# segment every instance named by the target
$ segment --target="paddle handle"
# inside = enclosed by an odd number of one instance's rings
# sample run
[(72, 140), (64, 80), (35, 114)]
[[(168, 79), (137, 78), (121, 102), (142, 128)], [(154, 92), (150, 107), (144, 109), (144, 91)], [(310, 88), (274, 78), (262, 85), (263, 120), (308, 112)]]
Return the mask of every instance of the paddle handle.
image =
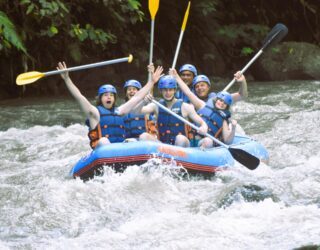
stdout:
[(100, 67), (106, 65), (114, 64), (123, 62), (127, 62), (131, 63), (132, 59), (133, 61), (133, 57), (134, 56), (130, 55), (127, 57), (116, 59), (111, 60), (95, 63), (78, 66), (67, 68), (68, 69), (49, 71), (44, 73), (45, 76), (48, 76), (56, 74), (61, 74), (61, 73), (74, 71), (86, 69), (97, 67)]
[[(198, 131), (199, 129), (199, 127), (198, 127), (184, 118), (174, 112), (161, 104), (155, 100), (153, 98), (152, 102), (162, 109), (169, 113), (175, 117), (180, 120), (194, 129)], [(211, 135), (207, 133), (205, 135), (210, 138), (218, 144), (228, 149), (229, 149), (229, 146), (223, 143)]]
[[(262, 48), (246, 65), (240, 72), (241, 72), (242, 75), (253, 63), (263, 52)], [(223, 90), (223, 91), (227, 91), (228, 89), (232, 87), (232, 86), (235, 82), (237, 80), (233, 79)]]

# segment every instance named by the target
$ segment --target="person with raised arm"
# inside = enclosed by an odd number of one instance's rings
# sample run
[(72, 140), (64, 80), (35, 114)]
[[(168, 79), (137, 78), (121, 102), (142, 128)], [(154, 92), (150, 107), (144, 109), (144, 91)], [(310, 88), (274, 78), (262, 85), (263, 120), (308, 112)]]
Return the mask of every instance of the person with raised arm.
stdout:
[[(154, 103), (150, 103), (136, 112), (140, 112), (144, 114), (149, 114), (154, 113), (157, 117), (157, 122), (159, 133), (159, 140), (164, 143), (185, 147), (194, 146), (194, 134), (190, 127), (186, 125), (178, 119), (160, 108)], [(178, 99), (174, 96), (177, 90), (177, 82), (172, 76), (166, 75), (161, 77), (158, 84), (158, 88), (161, 93), (163, 99), (159, 101), (160, 103), (177, 114), (195, 123), (200, 125), (198, 133), (201, 134), (206, 134), (208, 129), (207, 125), (196, 112), (193, 106), (189, 104), (185, 103), (180, 99)], [(143, 133), (140, 137), (141, 140), (150, 140), (157, 141), (158, 139), (148, 133)], [(151, 96), (147, 96), (150, 101)]]
[[(145, 132), (147, 132), (155, 136), (158, 136), (158, 132), (156, 124), (156, 120), (154, 115), (145, 114), (135, 114), (134, 112), (130, 112), (124, 116), (124, 118), (126, 134), (127, 141), (132, 141), (138, 139), (141, 134)], [(125, 101), (127, 101), (131, 99), (142, 87), (140, 82), (136, 80), (132, 79), (126, 81), (124, 85), (125, 97)]]
[[(61, 76), (71, 94), (79, 104), (80, 108), (86, 116), (87, 120), (86, 122), (89, 128), (89, 132), (88, 134), (90, 141), (90, 145), (93, 149), (99, 145), (117, 142), (121, 142), (125, 140), (125, 126), (123, 116), (131, 111), (133, 107), (139, 104), (150, 91), (155, 83), (159, 80), (163, 70), (162, 67), (158, 67), (155, 71), (153, 65), (149, 65), (148, 70), (152, 76), (149, 82), (133, 96), (130, 100), (118, 107), (115, 107), (117, 92), (116, 88), (110, 84), (105, 84), (99, 87), (97, 95), (97, 101), (96, 106), (92, 105), (85, 96), (83, 96), (78, 88), (74, 84), (69, 76), (68, 72), (61, 73)], [(65, 62), (59, 62), (57, 69), (62, 70), (67, 68)]]
[[(181, 78), (187, 85), (191, 90), (192, 88), (192, 84), (194, 77), (198, 76), (197, 75), (197, 70), (195, 66), (191, 64), (185, 64), (180, 67), (179, 72)], [(187, 96), (179, 89), (176, 91), (176, 95), (175, 95), (177, 99), (182, 99), (184, 102), (189, 103), (191, 103), (190, 102)]]
[[(197, 97), (206, 102), (208, 99), (216, 96), (216, 92), (210, 92), (211, 84), (210, 80), (209, 79), (206, 75), (197, 75), (197, 76), (193, 78), (192, 84), (192, 88)], [(231, 93), (233, 102), (234, 103), (243, 99), (247, 97), (248, 95), (247, 87), (247, 83), (245, 77), (241, 72), (242, 71), (239, 71), (234, 74), (235, 81), (240, 83), (240, 87), (238, 91), (239, 92)]]
[[(208, 131), (209, 134), (221, 140), (227, 144), (231, 144), (233, 140), (235, 134), (235, 130), (237, 122), (234, 120), (230, 121), (231, 114), (229, 110), (232, 103), (232, 95), (227, 92), (221, 92), (217, 93), (216, 97), (211, 98), (206, 102), (202, 100), (193, 93), (180, 77), (177, 73), (175, 69), (170, 69), (170, 75), (175, 78), (180, 88), (188, 97), (202, 119), (204, 119), (209, 128)], [(213, 140), (208, 137), (205, 137), (199, 141), (198, 146), (205, 148), (209, 148), (214, 146)], [(229, 128), (229, 123), (231, 123), (231, 128)]]

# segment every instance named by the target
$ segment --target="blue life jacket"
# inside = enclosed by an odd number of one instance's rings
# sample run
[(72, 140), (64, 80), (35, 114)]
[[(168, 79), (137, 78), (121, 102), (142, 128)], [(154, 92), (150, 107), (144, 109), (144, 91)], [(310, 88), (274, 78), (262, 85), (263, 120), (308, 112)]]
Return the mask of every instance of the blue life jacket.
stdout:
[[(181, 134), (186, 136), (190, 139), (192, 139), (194, 135), (188, 132), (191, 130), (189, 126), (186, 125), (181, 121), (172, 115), (160, 108), (159, 109), (158, 122), (159, 136), (160, 141), (164, 143), (171, 144), (173, 145), (175, 143), (175, 139), (177, 135)], [(171, 111), (181, 116), (182, 116), (181, 107), (183, 103), (182, 99), (178, 99), (171, 107)], [(162, 105), (166, 106), (166, 101), (162, 99), (159, 101)]]
[(154, 135), (158, 136), (158, 132), (156, 127), (156, 123), (155, 119), (154, 114), (150, 114), (146, 115), (142, 114), (136, 114), (130, 113), (126, 115), (125, 114), (124, 118), (126, 134), (126, 138), (139, 138), (139, 137), (142, 133), (147, 132), (153, 135)]
[(178, 100), (179, 99), (183, 100), (183, 102), (188, 103), (190, 103), (190, 101), (188, 97), (184, 94), (184, 92), (179, 89), (178, 89), (175, 94), (175, 96)]
[(100, 114), (100, 121), (96, 128), (92, 129), (89, 126), (90, 130), (88, 136), (89, 136), (90, 142), (91, 147), (94, 148), (101, 137), (107, 137), (111, 143), (118, 142), (123, 142), (125, 138), (125, 125), (123, 117), (118, 115), (115, 108), (109, 109), (107, 109), (102, 106), (97, 106), (97, 108)]
[(215, 101), (215, 98), (210, 98), (207, 102), (205, 106), (197, 112), (206, 123), (208, 126), (208, 133), (213, 136), (217, 138), (219, 138), (221, 135), (223, 122), (224, 120), (228, 121), (228, 120), (231, 116), (231, 115), (230, 111), (226, 110), (222, 110), (216, 109), (214, 105)]
[(210, 92), (207, 97), (208, 98), (202, 99), (204, 102), (208, 102), (208, 100), (212, 98), (216, 98), (216, 93), (214, 92)]
[(138, 115), (139, 114), (128, 113), (128, 114), (124, 116), (125, 128), (126, 134), (126, 138), (138, 138), (141, 133), (146, 132), (146, 118), (144, 114)]

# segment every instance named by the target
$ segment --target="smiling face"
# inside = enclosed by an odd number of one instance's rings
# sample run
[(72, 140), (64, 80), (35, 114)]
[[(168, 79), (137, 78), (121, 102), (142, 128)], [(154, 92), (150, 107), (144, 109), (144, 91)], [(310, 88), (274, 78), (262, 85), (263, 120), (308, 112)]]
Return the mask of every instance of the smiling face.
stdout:
[(223, 110), (227, 109), (228, 105), (225, 103), (223, 99), (217, 98), (215, 103), (215, 107), (218, 109)]
[(161, 93), (164, 100), (170, 102), (168, 101), (172, 101), (175, 97), (175, 95), (176, 89), (172, 89), (164, 88), (165, 89), (161, 89)]
[(126, 96), (129, 101), (138, 91), (139, 90), (135, 87), (130, 86), (126, 88)]
[(189, 86), (191, 86), (193, 78), (194, 78), (194, 76), (193, 72), (186, 70), (184, 71), (182, 71), (180, 75), (181, 79)]
[(108, 92), (103, 94), (102, 94), (100, 98), (101, 98), (101, 102), (102, 106), (103, 106), (107, 109), (109, 109), (113, 108), (113, 107), (115, 103), (115, 94), (113, 93)]
[(195, 85), (195, 91), (197, 96), (201, 99), (206, 99), (208, 96), (210, 90), (210, 86), (205, 82), (200, 82)]

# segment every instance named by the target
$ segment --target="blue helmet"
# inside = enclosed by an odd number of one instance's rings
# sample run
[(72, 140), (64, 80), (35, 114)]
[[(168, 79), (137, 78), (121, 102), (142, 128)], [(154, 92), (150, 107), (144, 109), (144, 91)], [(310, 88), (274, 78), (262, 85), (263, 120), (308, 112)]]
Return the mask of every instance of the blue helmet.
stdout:
[(199, 75), (195, 77), (192, 82), (192, 87), (195, 88), (195, 85), (200, 82), (206, 82), (209, 86), (210, 88), (211, 84), (210, 81), (208, 77), (204, 75)]
[(226, 104), (230, 106), (232, 103), (233, 102), (231, 94), (225, 91), (223, 91), (216, 94), (218, 95), (216, 97), (223, 100)]
[(142, 88), (141, 83), (139, 81), (135, 80), (131, 79), (133, 80), (129, 80), (125, 82), (125, 84), (123, 88), (126, 89), (128, 87), (134, 87), (138, 89), (138, 90)]
[(158, 89), (176, 89), (177, 87), (177, 82), (175, 78), (169, 75), (166, 75), (161, 77), (158, 83)]
[(98, 96), (102, 95), (100, 94), (108, 93), (112, 93), (117, 94), (117, 90), (116, 89), (113, 85), (107, 84), (100, 86), (99, 90), (98, 91)]
[(193, 73), (195, 77), (196, 75), (197, 77), (197, 70), (195, 66), (191, 64), (185, 64), (181, 66), (179, 70), (179, 73), (182, 73), (184, 71), (189, 71)]
[(208, 96), (208, 99), (215, 98), (216, 98), (217, 94), (215, 92), (211, 92)]

